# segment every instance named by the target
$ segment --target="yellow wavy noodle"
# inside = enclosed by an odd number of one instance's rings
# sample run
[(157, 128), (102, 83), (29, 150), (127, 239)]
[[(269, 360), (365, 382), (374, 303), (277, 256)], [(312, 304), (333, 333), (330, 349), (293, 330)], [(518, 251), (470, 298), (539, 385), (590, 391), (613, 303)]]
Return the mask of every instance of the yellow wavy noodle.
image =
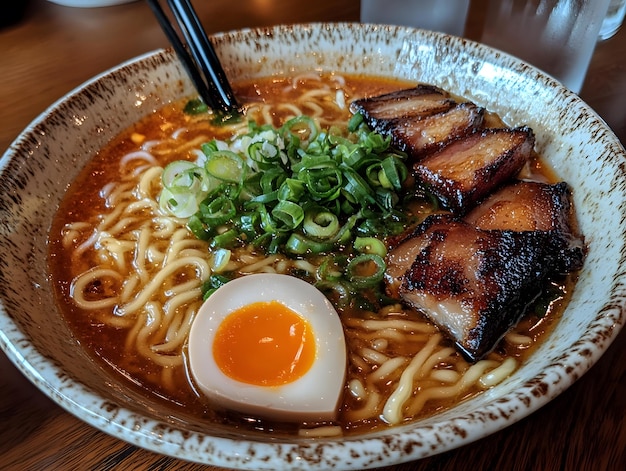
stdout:
[[(210, 132), (192, 132), (207, 125), (204, 118), (190, 117), (185, 126), (175, 129), (167, 124), (164, 128), (170, 136), (154, 140), (151, 136), (134, 136), (140, 143), (139, 147), (121, 158), (119, 168), (121, 180), (104, 185), (100, 192), (106, 208), (94, 221), (75, 221), (63, 229), (62, 243), (76, 261), (89, 257), (91, 266), (75, 276), (72, 283), (73, 302), (84, 311), (94, 312), (99, 321), (113, 327), (126, 329), (124, 346), (128, 355), (140, 356), (161, 368), (160, 379), (165, 388), (176, 388), (173, 370), (184, 366), (184, 351), (189, 330), (201, 303), (201, 285), (211, 275), (211, 255), (206, 242), (197, 240), (186, 227), (186, 221), (162, 213), (157, 197), (161, 189), (162, 166), (178, 158), (196, 158), (202, 143), (210, 140)], [(514, 361), (482, 361), (472, 366), (462, 361), (454, 350), (442, 341), (441, 336), (432, 324), (407, 317), (398, 305), (382, 313), (381, 320), (344, 316), (349, 362), (346, 395), (353, 405), (343, 408), (343, 420), (349, 423), (382, 419), (393, 425), (419, 414), (427, 403), (449, 397), (458, 397), (473, 387), (490, 387), (505, 379), (516, 366)], [(272, 123), (305, 113), (313, 116), (323, 127), (336, 126), (344, 127), (349, 115), (346, 105), (350, 97), (343, 77), (333, 76), (323, 80), (314, 75), (296, 77), (284, 87), (286, 92), (298, 92), (297, 98), (284, 103), (255, 102), (247, 105), (247, 115), (261, 124)], [(232, 254), (226, 269), (243, 274), (261, 272), (287, 273), (293, 268), (314, 274), (318, 266), (311, 260), (294, 260), (278, 255), (260, 257), (246, 247)], [(332, 436), (342, 433), (340, 428), (331, 426), (300, 431), (305, 436)], [(238, 123), (227, 129), (232, 135), (246, 132), (246, 123)], [(525, 343), (527, 338), (510, 334), (508, 340), (513, 343)]]

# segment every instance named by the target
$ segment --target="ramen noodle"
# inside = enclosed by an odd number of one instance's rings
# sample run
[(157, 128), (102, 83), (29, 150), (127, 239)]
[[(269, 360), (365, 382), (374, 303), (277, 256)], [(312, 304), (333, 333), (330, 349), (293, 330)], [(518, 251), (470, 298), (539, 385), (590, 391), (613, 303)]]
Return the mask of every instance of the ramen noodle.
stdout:
[[(77, 337), (93, 354), (140, 389), (156, 397), (173, 410), (183, 410), (200, 418), (245, 424), (247, 419), (225, 411), (215, 411), (196, 389), (188, 371), (186, 344), (191, 324), (202, 303), (203, 283), (217, 270), (243, 276), (253, 273), (288, 273), (313, 281), (322, 259), (318, 257), (297, 257), (263, 253), (248, 244), (232, 249), (226, 261), (206, 241), (197, 239), (187, 226), (188, 219), (165, 212), (160, 203), (163, 168), (175, 160), (195, 161), (202, 156), (201, 145), (213, 139), (225, 140), (248, 132), (246, 120), (215, 127), (206, 114), (191, 115), (183, 112), (184, 101), (167, 106), (136, 124), (101, 151), (72, 185), (60, 207), (51, 232), (51, 269), (58, 288), (58, 303)], [(377, 311), (338, 306), (347, 344), (348, 362), (344, 393), (336, 423), (300, 424), (298, 434), (311, 436), (346, 434), (396, 424), (437, 413), (498, 384), (514, 372), (557, 320), (574, 280), (551, 280), (548, 287), (558, 293), (537, 315), (528, 315), (500, 343), (497, 349), (475, 364), (468, 363), (442, 334), (419, 314), (396, 303), (387, 304)], [(354, 99), (408, 86), (404, 83), (374, 78), (311, 74), (288, 78), (273, 78), (235, 84), (236, 93), (245, 106), (245, 117), (258, 123), (279, 126), (291, 117), (309, 115), (323, 129), (334, 128), (345, 131), (350, 116), (348, 105)], [(538, 157), (524, 171), (530, 176), (549, 181), (551, 176)], [(411, 210), (422, 219), (435, 209), (426, 201)], [(254, 420), (254, 428), (276, 429), (281, 426)]]

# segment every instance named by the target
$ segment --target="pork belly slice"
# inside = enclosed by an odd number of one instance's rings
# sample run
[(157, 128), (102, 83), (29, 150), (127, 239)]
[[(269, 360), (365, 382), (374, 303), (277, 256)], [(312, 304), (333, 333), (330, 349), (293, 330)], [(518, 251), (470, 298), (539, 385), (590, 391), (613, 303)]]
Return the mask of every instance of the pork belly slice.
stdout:
[(479, 229), (489, 230), (536, 231), (554, 231), (560, 236), (563, 244), (559, 249), (561, 255), (557, 257), (557, 265), (556, 270), (561, 273), (567, 273), (579, 270), (582, 266), (585, 254), (584, 240), (573, 224), (574, 218), (571, 190), (568, 184), (564, 182), (554, 184), (532, 181), (520, 181), (516, 180), (493, 193), (466, 215), (465, 220)]
[(413, 166), (413, 172), (417, 181), (422, 183), (439, 199), (443, 206), (458, 215), (463, 215), (478, 202), (502, 184), (515, 176), (529, 159), (533, 149), (535, 140), (534, 134), (529, 127), (513, 128), (487, 129), (474, 132), (461, 139), (453, 141), (442, 149), (428, 156)]
[(421, 223), (415, 232), (407, 237), (401, 242), (390, 250), (389, 250), (385, 260), (386, 266), (384, 277), (387, 293), (394, 298), (400, 298), (399, 289), (404, 279), (405, 275), (415, 260), (427, 244), (427, 240), (419, 236), (425, 226)]
[(423, 117), (450, 109), (456, 104), (447, 92), (435, 86), (421, 84), (413, 88), (396, 91), (387, 94), (356, 100), (350, 104), (350, 110), (354, 113), (362, 113), (369, 127), (379, 132), (384, 131), (391, 120), (404, 119), (412, 117)]
[(490, 229), (522, 231), (543, 230), (560, 230), (571, 232), (570, 224), (571, 212), (571, 191), (565, 182), (554, 184), (532, 181), (514, 180), (489, 196), (465, 216), (465, 220), (479, 228), (486, 230)]
[(498, 342), (523, 315), (527, 307), (539, 294), (545, 278), (554, 264), (552, 257), (553, 232), (547, 231), (483, 231), (463, 221), (452, 219), (448, 216), (431, 216), (424, 221), (415, 236), (419, 241), (406, 241), (393, 251), (408, 250), (405, 254), (394, 253), (389, 258), (405, 261), (414, 258), (408, 269), (401, 278), (398, 293), (403, 301), (426, 316), (451, 338), (470, 361), (477, 361), (494, 348)]
[(445, 144), (454, 139), (458, 139), (481, 127), (484, 116), (484, 109), (468, 101), (454, 106), (447, 110), (424, 117), (413, 117), (392, 120), (387, 124), (385, 132), (391, 135), (393, 146), (407, 153), (413, 161), (417, 161), (426, 155), (442, 148)]

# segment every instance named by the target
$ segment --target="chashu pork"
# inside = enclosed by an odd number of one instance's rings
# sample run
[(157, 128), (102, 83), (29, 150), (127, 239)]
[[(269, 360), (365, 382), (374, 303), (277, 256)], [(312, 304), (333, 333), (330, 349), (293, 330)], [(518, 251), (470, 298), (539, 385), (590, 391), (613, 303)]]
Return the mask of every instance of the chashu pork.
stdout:
[(550, 184), (536, 181), (516, 180), (492, 194), (472, 210), (464, 219), (469, 223), (480, 229), (487, 230), (540, 231), (553, 231), (560, 235), (564, 245), (558, 249), (560, 253), (555, 271), (562, 273), (567, 273), (579, 270), (582, 266), (585, 254), (584, 240), (571, 223), (574, 219), (571, 189), (565, 182)]
[(360, 99), (353, 102), (350, 107), (352, 113), (361, 113), (369, 126), (377, 132), (390, 137), (393, 146), (407, 153), (411, 161), (416, 161), (443, 147), (448, 143), (482, 127), (485, 110), (470, 102), (457, 103), (447, 92), (435, 86), (419, 84), (414, 88), (400, 90), (374, 97)]
[(414, 163), (427, 155), (440, 149), (453, 140), (458, 139), (482, 127), (485, 109), (467, 101), (456, 105), (444, 111), (424, 117), (416, 117), (391, 120), (387, 125), (385, 130), (391, 137), (391, 141), (393, 146), (405, 152)]
[(452, 339), (469, 360), (476, 361), (490, 351), (512, 326), (518, 322), (527, 307), (540, 292), (545, 278), (556, 266), (556, 247), (563, 243), (553, 231), (538, 231), (482, 230), (449, 215), (435, 215), (427, 218), (408, 239), (393, 250), (388, 257), (388, 286), (397, 293), (404, 302), (425, 315)]
[(458, 103), (446, 92), (434, 86), (420, 85), (414, 88), (352, 102), (351, 111), (361, 113), (372, 129), (391, 138), (392, 145), (407, 153), (413, 165), (412, 181), (431, 192), (450, 213), (430, 216), (409, 233), (388, 239), (385, 280), (388, 293), (424, 314), (454, 341), (469, 360), (476, 361), (488, 353), (519, 319), (541, 291), (548, 276), (572, 272), (581, 268), (585, 254), (583, 237), (574, 230), (570, 189), (564, 182), (555, 185), (514, 180), (533, 153), (535, 137), (530, 127), (506, 128), (487, 116), (483, 109), (471, 103)]
[(458, 215), (463, 215), (498, 187), (518, 174), (529, 159), (533, 151), (535, 139), (534, 134), (529, 127), (488, 129), (474, 132), (463, 138), (453, 141), (442, 149), (428, 156), (412, 166), (415, 179), (437, 197), (445, 208)]
[(349, 109), (354, 113), (361, 113), (371, 129), (384, 134), (392, 121), (424, 117), (448, 110), (457, 104), (447, 92), (435, 86), (420, 84), (413, 88), (400, 90), (377, 96), (359, 99), (352, 102)]

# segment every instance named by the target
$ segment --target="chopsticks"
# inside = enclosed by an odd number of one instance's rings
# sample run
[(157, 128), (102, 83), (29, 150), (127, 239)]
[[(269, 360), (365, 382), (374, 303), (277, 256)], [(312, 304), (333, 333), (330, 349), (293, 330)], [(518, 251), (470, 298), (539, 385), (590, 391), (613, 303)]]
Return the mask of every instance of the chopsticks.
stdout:
[(167, 0), (168, 5), (176, 20), (185, 41), (180, 38), (177, 31), (171, 23), (158, 0), (147, 0), (161, 27), (187, 71), (194, 85), (203, 100), (212, 110), (228, 114), (239, 113), (240, 108), (217, 55), (202, 26), (192, 5), (189, 0)]

